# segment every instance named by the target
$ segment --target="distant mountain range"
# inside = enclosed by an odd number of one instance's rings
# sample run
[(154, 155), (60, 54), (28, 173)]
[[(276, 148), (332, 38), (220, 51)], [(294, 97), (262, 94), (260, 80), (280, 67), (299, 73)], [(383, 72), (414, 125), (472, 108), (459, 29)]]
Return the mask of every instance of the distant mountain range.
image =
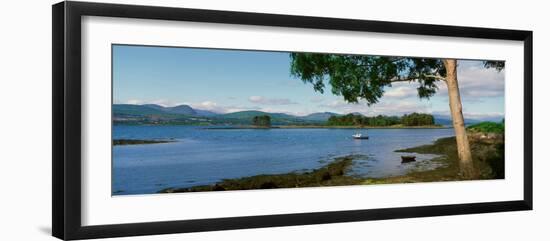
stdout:
[[(242, 111), (222, 114), (206, 110), (195, 109), (188, 105), (180, 105), (172, 107), (164, 107), (159, 105), (153, 104), (136, 105), (130, 104), (114, 104), (112, 109), (113, 111), (113, 119), (116, 123), (139, 124), (197, 124), (201, 125), (218, 124), (251, 124), (253, 116), (267, 115), (271, 117), (272, 124), (277, 125), (308, 124), (323, 124), (332, 116), (342, 116), (340, 114), (329, 112), (322, 112), (314, 113), (304, 116), (298, 116), (282, 113), (271, 113), (259, 111)], [(435, 123), (446, 126), (451, 126), (452, 122), (450, 116), (440, 115), (434, 115)], [(486, 120), (464, 119), (467, 125), (473, 124)], [(499, 121), (502, 119), (492, 118), (496, 120), (489, 119), (486, 121)], [(352, 113), (356, 115), (361, 113)]]
[(180, 105), (172, 107), (165, 107), (153, 104), (138, 105), (126, 104), (113, 104), (113, 118), (115, 122), (120, 123), (138, 124), (153, 123), (191, 124), (250, 124), (253, 116), (267, 115), (271, 117), (271, 122), (276, 125), (307, 124), (318, 124), (326, 122), (330, 116), (339, 114), (329, 112), (315, 113), (305, 116), (295, 116), (283, 113), (271, 113), (259, 111), (242, 111), (223, 114), (205, 110), (195, 109), (187, 105)]
[[(466, 125), (470, 125), (478, 123), (485, 121), (497, 122), (501, 122), (503, 117), (486, 117), (488, 118), (477, 119), (465, 118), (464, 121)], [(452, 124), (452, 120), (450, 116), (433, 114), (435, 122), (435, 123), (440, 125), (447, 126), (451, 126)]]
[(306, 120), (317, 121), (321, 121), (325, 122), (326, 121), (332, 116), (340, 116), (340, 114), (329, 112), (320, 112), (318, 113), (314, 113), (301, 117)]
[(164, 107), (159, 105), (153, 104), (145, 104), (147, 105), (142, 105), (140, 106), (152, 108), (158, 110), (168, 113), (179, 114), (195, 116), (212, 116), (217, 115), (217, 113), (205, 110), (201, 110), (195, 109), (187, 105), (180, 105), (172, 107)]

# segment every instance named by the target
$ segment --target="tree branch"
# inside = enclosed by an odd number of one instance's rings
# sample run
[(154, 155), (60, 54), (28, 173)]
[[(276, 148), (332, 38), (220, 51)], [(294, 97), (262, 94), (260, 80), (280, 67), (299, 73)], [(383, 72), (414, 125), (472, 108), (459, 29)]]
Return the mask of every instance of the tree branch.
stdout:
[(439, 75), (424, 75), (425, 77), (434, 78), (438, 80), (446, 81), (446, 78)]
[[(412, 77), (400, 78), (398, 77), (390, 80), (390, 82), (402, 82), (409, 81), (418, 80), (421, 76), (410, 76)], [(433, 78), (438, 80), (445, 81), (446, 81), (446, 78), (439, 75), (422, 75), (423, 78), (424, 77)]]

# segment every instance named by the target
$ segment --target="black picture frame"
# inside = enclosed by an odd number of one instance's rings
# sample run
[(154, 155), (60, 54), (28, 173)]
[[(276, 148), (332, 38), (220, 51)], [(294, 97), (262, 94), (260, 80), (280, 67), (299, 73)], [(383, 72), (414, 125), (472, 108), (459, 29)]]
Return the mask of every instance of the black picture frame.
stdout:
[[(267, 227), (389, 219), (526, 210), (532, 210), (532, 106), (533, 102), (532, 93), (532, 38), (533, 32), (527, 31), (405, 23), (270, 14), (143, 6), (68, 1), (58, 3), (52, 6), (53, 39), (52, 44), (53, 113), (52, 200), (52, 235), (64, 240), (192, 232)], [(82, 226), (81, 221), (81, 132), (81, 20), (82, 16), (93, 16), (221, 23), (267, 26), (293, 27), (319, 29), (360, 31), (386, 33), (459, 37), (522, 41), (524, 45), (524, 189), (523, 199), (497, 202), (471, 203), (412, 207), (306, 213), (172, 221), (90, 226)]]

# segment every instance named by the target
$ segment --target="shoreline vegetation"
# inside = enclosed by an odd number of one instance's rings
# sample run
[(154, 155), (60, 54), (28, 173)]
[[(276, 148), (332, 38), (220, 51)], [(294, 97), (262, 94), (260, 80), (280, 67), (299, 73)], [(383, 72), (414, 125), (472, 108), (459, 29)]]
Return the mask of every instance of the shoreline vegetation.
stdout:
[(168, 143), (175, 142), (175, 140), (154, 140), (134, 139), (115, 139), (113, 140), (113, 144), (114, 146), (121, 145), (134, 145), (153, 144)]
[(345, 126), (323, 125), (291, 125), (271, 126), (267, 127), (267, 126), (242, 125), (240, 126), (223, 126), (203, 127), (203, 129), (214, 130), (240, 129), (446, 129), (453, 128), (449, 126), (437, 125), (432, 125), (410, 126), (399, 125), (385, 126)]
[[(293, 172), (282, 174), (260, 175), (231, 179), (226, 179), (212, 185), (205, 185), (183, 188), (172, 187), (163, 189), (157, 193), (169, 193), (213, 191), (262, 189), (304, 187), (313, 187), (355, 185), (430, 182), (450, 181), (469, 180), (459, 176), (459, 170), (457, 148), (455, 137), (438, 138), (434, 143), (395, 151), (400, 152), (426, 154), (435, 154), (439, 156), (429, 161), (440, 163), (439, 167), (429, 170), (413, 169), (404, 175), (379, 178), (364, 178), (348, 175), (355, 157), (352, 155), (338, 158), (324, 166), (307, 172)], [(504, 123), (481, 123), (468, 127), (468, 133), (474, 166), (479, 175), (479, 180), (494, 179), (504, 179)]]

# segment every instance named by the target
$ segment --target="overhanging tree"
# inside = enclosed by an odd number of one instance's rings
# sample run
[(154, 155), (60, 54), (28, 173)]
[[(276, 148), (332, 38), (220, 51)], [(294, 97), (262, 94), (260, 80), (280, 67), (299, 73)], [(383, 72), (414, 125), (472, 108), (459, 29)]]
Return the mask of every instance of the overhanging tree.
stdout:
[[(291, 53), (291, 74), (301, 79), (306, 83), (311, 83), (315, 91), (324, 92), (326, 81), (330, 84), (333, 94), (341, 96), (348, 102), (356, 103), (363, 99), (369, 105), (375, 104), (383, 95), (386, 87), (391, 87), (392, 83), (401, 82), (414, 82), (418, 83), (417, 91), (420, 98), (428, 98), (434, 95), (438, 89), (437, 82), (442, 81), (446, 83), (448, 91), (450, 111), (455, 132), (459, 159), (460, 175), (464, 178), (469, 179), (476, 178), (478, 174), (474, 169), (470, 148), (465, 128), (458, 82), (456, 59), (440, 59), (380, 56), (344, 55), (307, 53)], [(501, 72), (505, 65), (503, 61), (484, 61), (485, 68), (494, 68)]]

